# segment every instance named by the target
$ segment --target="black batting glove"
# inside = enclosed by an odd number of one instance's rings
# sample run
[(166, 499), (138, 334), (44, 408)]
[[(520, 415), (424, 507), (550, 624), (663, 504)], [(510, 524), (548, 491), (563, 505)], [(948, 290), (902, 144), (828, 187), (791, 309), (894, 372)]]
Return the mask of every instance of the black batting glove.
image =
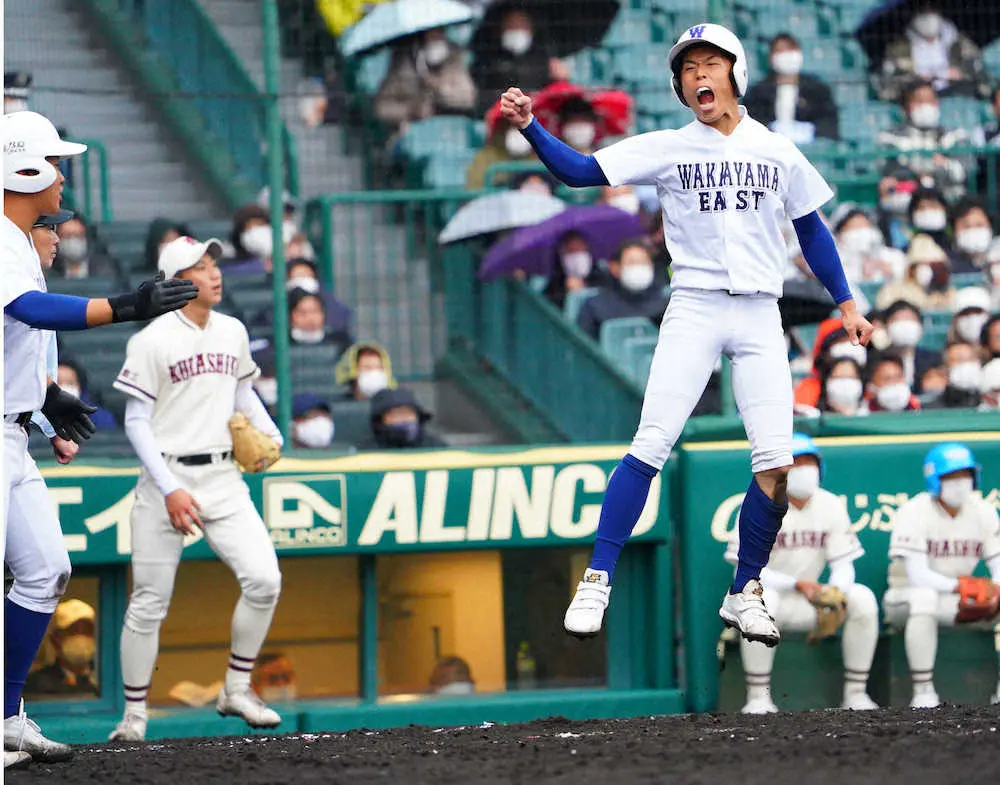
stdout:
[(112, 309), (113, 322), (144, 321), (181, 308), (198, 295), (198, 287), (191, 281), (177, 278), (165, 280), (164, 275), (161, 271), (155, 278), (143, 282), (135, 292), (108, 298)]
[(51, 383), (46, 390), (46, 396), (41, 411), (49, 421), (58, 436), (64, 439), (79, 443), (90, 438), (96, 429), (88, 414), (96, 412), (97, 408), (64, 391), (55, 383)]

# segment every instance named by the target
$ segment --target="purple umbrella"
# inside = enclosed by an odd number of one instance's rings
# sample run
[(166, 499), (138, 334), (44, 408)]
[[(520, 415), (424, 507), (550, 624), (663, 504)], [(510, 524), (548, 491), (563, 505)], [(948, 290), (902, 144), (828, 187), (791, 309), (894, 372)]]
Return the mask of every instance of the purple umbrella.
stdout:
[(555, 261), (558, 244), (565, 234), (572, 232), (581, 235), (586, 241), (595, 259), (608, 259), (625, 240), (642, 236), (644, 231), (638, 217), (607, 204), (578, 207), (571, 207), (544, 222), (519, 229), (490, 248), (482, 260), (479, 272), (479, 278), (486, 282), (519, 269), (530, 275), (549, 275)]

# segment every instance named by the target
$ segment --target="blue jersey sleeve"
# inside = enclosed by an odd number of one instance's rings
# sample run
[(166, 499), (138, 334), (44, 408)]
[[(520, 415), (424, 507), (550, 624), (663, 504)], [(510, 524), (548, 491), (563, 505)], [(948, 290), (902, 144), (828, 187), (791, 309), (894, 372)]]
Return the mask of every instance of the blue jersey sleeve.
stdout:
[(537, 120), (533, 120), (522, 132), (533, 148), (542, 162), (561, 182), (572, 187), (600, 186), (609, 184), (603, 171), (593, 155), (581, 154), (546, 131)]
[(83, 330), (88, 328), (86, 311), (89, 299), (85, 298), (44, 292), (35, 290), (26, 292), (10, 302), (4, 310), (6, 314), (36, 329), (61, 330)]
[(838, 305), (853, 298), (833, 237), (816, 210), (792, 221), (805, 261), (816, 277), (824, 286)]

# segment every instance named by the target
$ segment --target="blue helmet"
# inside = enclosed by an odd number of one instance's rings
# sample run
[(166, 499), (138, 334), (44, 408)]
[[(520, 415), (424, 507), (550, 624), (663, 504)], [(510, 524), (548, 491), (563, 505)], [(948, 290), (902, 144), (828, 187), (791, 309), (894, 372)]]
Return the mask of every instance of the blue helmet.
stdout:
[(823, 468), (823, 464), (821, 452), (815, 443), (808, 435), (800, 433), (794, 433), (792, 439), (792, 454), (793, 458), (801, 455), (810, 455), (815, 457), (819, 465), (821, 479), (822, 478)]
[(927, 489), (932, 496), (939, 496), (941, 488), (941, 477), (950, 473), (962, 470), (972, 470), (973, 474), (974, 487), (978, 488), (981, 468), (976, 462), (970, 449), (963, 444), (952, 442), (937, 445), (930, 449), (924, 458), (923, 471)]

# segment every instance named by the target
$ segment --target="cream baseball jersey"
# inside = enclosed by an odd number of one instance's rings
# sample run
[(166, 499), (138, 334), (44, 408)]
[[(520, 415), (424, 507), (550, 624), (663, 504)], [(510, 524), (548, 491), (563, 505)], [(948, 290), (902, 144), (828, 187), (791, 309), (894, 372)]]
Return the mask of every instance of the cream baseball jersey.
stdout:
[(740, 107), (741, 120), (729, 137), (696, 120), (679, 129), (657, 131), (628, 138), (595, 153), (595, 157), (610, 184), (656, 185), (662, 209), (666, 244), (672, 259), (671, 288), (690, 288), (727, 291), (733, 294), (764, 293), (781, 297), (787, 252), (780, 228), (785, 215), (794, 220), (815, 211), (834, 195), (829, 186), (791, 141), (754, 120)]
[[(864, 551), (857, 536), (851, 531), (851, 523), (844, 502), (830, 491), (819, 488), (801, 510), (790, 504), (781, 525), (767, 567), (805, 581), (817, 581), (828, 563), (846, 559), (853, 561), (863, 555)], [(724, 558), (736, 564), (738, 551), (738, 529), (734, 529)]]
[(909, 587), (904, 560), (907, 554), (922, 553), (927, 555), (929, 568), (949, 578), (972, 574), (980, 560), (987, 560), (1000, 554), (1000, 520), (994, 507), (978, 495), (970, 496), (955, 518), (950, 517), (928, 492), (922, 492), (902, 505), (894, 517), (889, 554), (892, 560), (889, 568), (888, 583), (890, 588)]
[[(46, 361), (48, 332), (30, 327), (4, 313), (4, 414), (16, 414), (40, 409), (44, 401), (46, 386)], [(46, 291), (46, 285), (37, 254), (29, 237), (4, 215), (0, 224), (0, 239), (3, 249), (3, 305), (5, 309), (10, 303), (29, 291)]]
[(152, 425), (157, 446), (165, 455), (185, 455), (232, 449), (228, 421), (235, 410), (235, 393), (238, 382), (258, 376), (259, 370), (250, 353), (248, 334), (243, 324), (232, 317), (212, 311), (204, 330), (178, 310), (157, 318), (129, 340), (125, 362), (114, 384), (115, 388), (129, 395), (155, 404)]

